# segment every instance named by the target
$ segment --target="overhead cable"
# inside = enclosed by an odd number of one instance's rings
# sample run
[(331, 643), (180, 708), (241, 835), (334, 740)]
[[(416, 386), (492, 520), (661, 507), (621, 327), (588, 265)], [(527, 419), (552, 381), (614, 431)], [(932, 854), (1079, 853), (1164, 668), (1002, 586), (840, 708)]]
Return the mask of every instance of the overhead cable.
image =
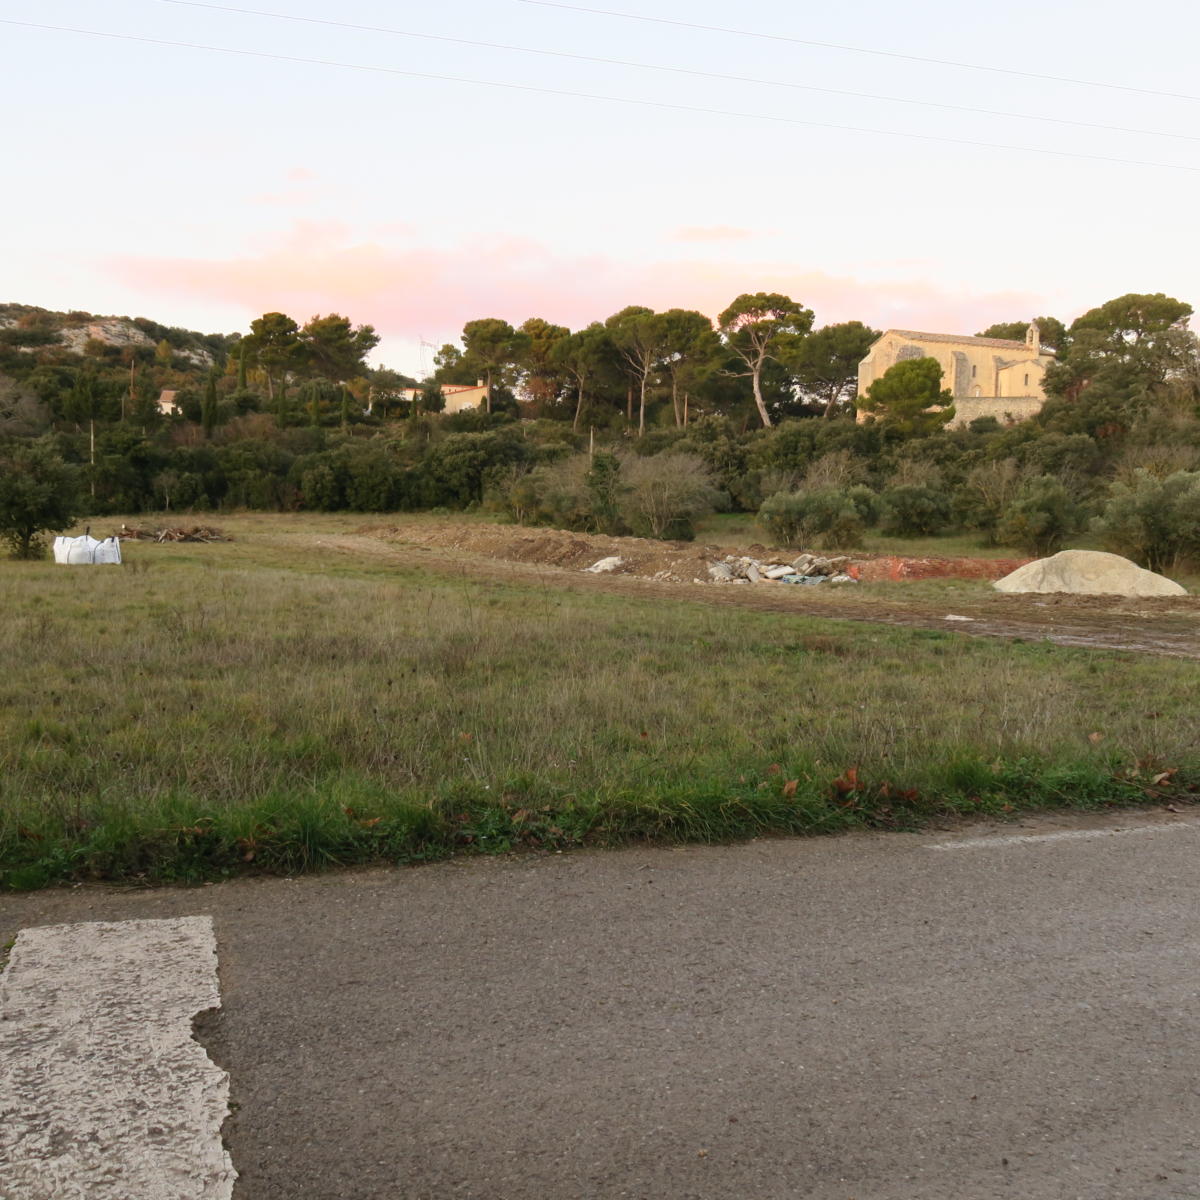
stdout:
[(151, 0), (162, 4), (278, 20), (471, 47), (543, 56), (610, 66), (778, 88), (850, 98), (893, 103), (1009, 119), (1062, 125), (1099, 131), (1200, 142), (1200, 135), (1112, 125), (1044, 115), (995, 110), (950, 103), (824, 87), (789, 81), (707, 71), (697, 69), (596, 56), (506, 43), (471, 39), (305, 16), (192, 0)]
[(1200, 167), (1194, 166), (933, 135), (809, 120), (779, 115), (713, 108), (637, 98), (542, 87), (533, 85), (289, 55), (73, 27), (0, 18), (0, 25), (71, 34), (132, 43), (195, 50), (248, 58), (474, 86), (637, 107), (848, 133), (853, 133), (975, 148), (1034, 154), (1044, 156), (1128, 166), (1200, 173)]
[(1194, 102), (1200, 102), (1200, 96), (1145, 88), (1108, 82), (1053, 75), (991, 65), (921, 56), (901, 52), (807, 39), (788, 35), (709, 25), (667, 18), (562, 3), (557, 0), (518, 0), (519, 3), (579, 13), (617, 18), (717, 33), (725, 35), (794, 44), (908, 61), (932, 65), (1015, 76), (1024, 78)]

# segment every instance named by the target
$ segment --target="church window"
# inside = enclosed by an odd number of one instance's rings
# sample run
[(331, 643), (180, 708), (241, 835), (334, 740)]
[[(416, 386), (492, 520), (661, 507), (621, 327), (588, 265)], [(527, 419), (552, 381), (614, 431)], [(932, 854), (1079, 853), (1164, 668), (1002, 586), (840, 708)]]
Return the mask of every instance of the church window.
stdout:
[(977, 366), (972, 365), (971, 374), (974, 379), (977, 374)]
[(1030, 374), (1026, 373), (1024, 379), (1024, 384), (1027, 388), (1029, 385), (1029, 375)]

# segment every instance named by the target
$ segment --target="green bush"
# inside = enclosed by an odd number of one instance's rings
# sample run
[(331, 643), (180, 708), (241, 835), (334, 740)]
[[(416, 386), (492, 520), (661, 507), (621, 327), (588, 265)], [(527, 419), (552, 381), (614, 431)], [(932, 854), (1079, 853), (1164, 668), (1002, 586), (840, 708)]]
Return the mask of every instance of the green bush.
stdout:
[(515, 518), (520, 519), (519, 510), (523, 510), (523, 520), (532, 523), (551, 525), (558, 528), (586, 531), (593, 529), (595, 520), (593, 498), (587, 482), (588, 466), (586, 456), (574, 456), (559, 462), (537, 467), (516, 483), (510, 495), (510, 508)]
[(1039, 476), (1027, 480), (1021, 485), (1015, 497), (1004, 511), (996, 530), (996, 540), (1002, 544), (1016, 546), (1027, 553), (1041, 557), (1055, 553), (1062, 548), (1066, 540), (1081, 530), (1084, 523), (1084, 511), (1062, 482), (1052, 476)]
[(864, 488), (845, 490), (828, 487), (801, 492), (779, 492), (765, 500), (758, 513), (758, 522), (774, 541), (783, 546), (800, 547), (818, 544), (829, 549), (846, 549), (861, 546), (866, 521), (850, 492), (870, 492)]
[(908, 484), (888, 488), (880, 495), (881, 523), (884, 532), (893, 536), (929, 536), (943, 533), (951, 524), (951, 510), (949, 498), (944, 492), (922, 485)]
[(18, 445), (0, 453), (0, 538), (9, 544), (12, 557), (28, 559), (41, 557), (45, 552), (40, 534), (63, 530), (75, 522), (79, 502), (78, 471), (60, 458), (51, 439), (46, 438)]
[(1161, 572), (1174, 569), (1187, 560), (1200, 560), (1200, 472), (1179, 471), (1164, 479), (1158, 479), (1145, 470), (1137, 470), (1131, 484), (1114, 483), (1110, 498), (1092, 527), (1106, 548), (1126, 556), (1151, 570)]
[(864, 526), (871, 528), (875, 527), (879, 522), (881, 514), (880, 496), (869, 487), (863, 484), (857, 484), (846, 489), (845, 494), (856, 510)]
[(979, 464), (970, 470), (953, 496), (953, 506), (958, 518), (967, 529), (977, 530), (985, 536), (989, 544), (996, 544), (998, 539), (997, 530), (1004, 513), (1015, 499), (1022, 486), (1021, 470), (1014, 458), (1004, 458)]

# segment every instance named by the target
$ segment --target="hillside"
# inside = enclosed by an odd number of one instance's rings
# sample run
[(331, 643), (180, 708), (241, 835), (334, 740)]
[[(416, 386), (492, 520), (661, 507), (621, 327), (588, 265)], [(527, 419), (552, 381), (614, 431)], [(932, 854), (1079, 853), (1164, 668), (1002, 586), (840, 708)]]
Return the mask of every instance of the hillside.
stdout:
[(165, 343), (163, 353), (182, 361), (177, 365), (208, 369), (224, 362), (230, 346), (237, 341), (238, 335), (206, 334), (163, 325), (144, 317), (98, 315), (80, 311), (58, 312), (24, 304), (0, 304), (0, 347), (32, 354), (41, 362), (87, 355), (102, 359), (121, 359), (150, 362)]

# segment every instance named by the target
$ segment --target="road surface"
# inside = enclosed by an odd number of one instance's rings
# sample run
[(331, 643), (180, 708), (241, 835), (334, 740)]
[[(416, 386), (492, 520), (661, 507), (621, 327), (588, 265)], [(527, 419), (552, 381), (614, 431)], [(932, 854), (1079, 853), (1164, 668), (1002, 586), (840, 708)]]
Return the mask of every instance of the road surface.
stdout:
[(237, 1173), (234, 1200), (644, 1197), (854, 1200), (1162, 1200), (1200, 1195), (1200, 813), (1057, 818), (965, 830), (453, 862), (429, 867), (139, 892), (89, 888), (0, 898), (0, 943), (31, 926), (212, 917), (222, 1006), (197, 1021), (198, 1039), (229, 1077), (233, 1110), (223, 1135)]

